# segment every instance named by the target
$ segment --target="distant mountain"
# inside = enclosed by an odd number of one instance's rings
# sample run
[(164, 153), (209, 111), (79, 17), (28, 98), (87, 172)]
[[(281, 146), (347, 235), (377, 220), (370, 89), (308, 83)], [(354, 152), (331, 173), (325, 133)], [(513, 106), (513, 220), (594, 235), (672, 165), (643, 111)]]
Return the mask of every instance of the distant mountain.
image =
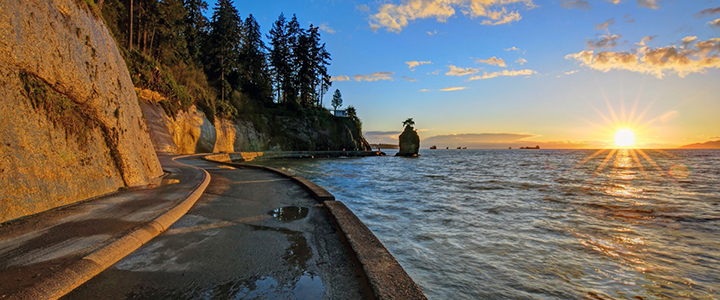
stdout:
[(679, 147), (681, 149), (720, 149), (720, 140), (716, 140), (718, 141), (710, 141), (703, 143), (698, 143), (686, 145)]

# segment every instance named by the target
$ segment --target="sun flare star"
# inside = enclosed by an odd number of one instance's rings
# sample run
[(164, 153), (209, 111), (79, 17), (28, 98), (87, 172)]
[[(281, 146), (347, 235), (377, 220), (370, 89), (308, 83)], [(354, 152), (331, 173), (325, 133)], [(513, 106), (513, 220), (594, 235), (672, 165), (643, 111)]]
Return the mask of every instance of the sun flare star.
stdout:
[(635, 143), (635, 135), (632, 130), (626, 129), (620, 129), (615, 133), (614, 140), (615, 145), (619, 147), (626, 147), (633, 146)]

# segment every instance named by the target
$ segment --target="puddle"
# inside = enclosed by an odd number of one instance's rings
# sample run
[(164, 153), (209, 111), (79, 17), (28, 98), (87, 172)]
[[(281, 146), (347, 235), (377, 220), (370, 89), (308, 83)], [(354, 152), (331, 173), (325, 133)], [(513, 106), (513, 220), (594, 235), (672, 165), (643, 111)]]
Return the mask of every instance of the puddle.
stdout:
[(289, 222), (299, 220), (305, 218), (307, 215), (309, 210), (305, 207), (291, 206), (287, 206), (283, 207), (277, 208), (267, 213), (275, 219), (282, 222)]

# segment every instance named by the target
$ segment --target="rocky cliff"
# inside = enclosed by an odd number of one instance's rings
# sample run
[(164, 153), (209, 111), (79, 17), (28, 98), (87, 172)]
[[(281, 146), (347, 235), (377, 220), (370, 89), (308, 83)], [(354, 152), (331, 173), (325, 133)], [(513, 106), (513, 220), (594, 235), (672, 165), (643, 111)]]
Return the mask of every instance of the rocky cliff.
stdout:
[(20, 217), (115, 191), (120, 187), (145, 185), (162, 174), (127, 68), (111, 36), (98, 15), (85, 1), (65, 0), (2, 0), (0, 4), (0, 103), (0, 156), (0, 222)]
[(165, 98), (153, 91), (137, 89), (141, 107), (145, 115), (155, 150), (159, 152), (181, 154), (219, 152), (264, 151), (302, 151), (325, 150), (372, 150), (360, 130), (350, 118), (326, 116), (319, 112), (302, 116), (294, 116), (268, 113), (264, 114), (242, 115), (236, 120), (232, 121), (216, 117), (212, 124), (205, 115), (193, 106), (187, 111), (181, 111), (175, 116), (168, 116), (158, 102)]
[(418, 156), (418, 153), (420, 145), (420, 141), (419, 136), (416, 130), (414, 130), (414, 127), (410, 125), (406, 125), (404, 130), (399, 137), (399, 150), (396, 156)]

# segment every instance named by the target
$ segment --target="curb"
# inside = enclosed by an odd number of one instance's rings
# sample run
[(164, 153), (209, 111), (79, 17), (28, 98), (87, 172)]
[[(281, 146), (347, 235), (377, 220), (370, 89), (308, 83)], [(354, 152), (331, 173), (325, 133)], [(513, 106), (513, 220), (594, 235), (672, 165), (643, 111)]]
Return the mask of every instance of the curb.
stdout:
[[(423, 292), (392, 255), (366, 225), (343, 203), (335, 200), (335, 196), (313, 182), (306, 179), (275, 168), (241, 163), (233, 163), (221, 156), (213, 155), (206, 155), (201, 159), (215, 163), (242, 168), (262, 169), (279, 174), (298, 183), (303, 187), (318, 201), (323, 204), (323, 208), (337, 229), (340, 236), (350, 253), (361, 269), (364, 279), (372, 289), (374, 298), (383, 300), (388, 299), (427, 299)], [(213, 156), (220, 158), (213, 160)]]
[[(30, 288), (10, 296), (8, 299), (56, 299), (63, 296), (114, 264), (140, 247), (165, 230), (185, 214), (191, 208), (204, 192), (210, 181), (210, 174), (204, 169), (193, 167), (203, 171), (203, 180), (191, 191), (186, 195), (185, 199), (148, 223), (137, 228), (116, 240), (91, 253), (67, 267), (56, 272), (53, 277), (41, 281)], [(174, 161), (185, 156), (179, 156), (171, 159)]]

